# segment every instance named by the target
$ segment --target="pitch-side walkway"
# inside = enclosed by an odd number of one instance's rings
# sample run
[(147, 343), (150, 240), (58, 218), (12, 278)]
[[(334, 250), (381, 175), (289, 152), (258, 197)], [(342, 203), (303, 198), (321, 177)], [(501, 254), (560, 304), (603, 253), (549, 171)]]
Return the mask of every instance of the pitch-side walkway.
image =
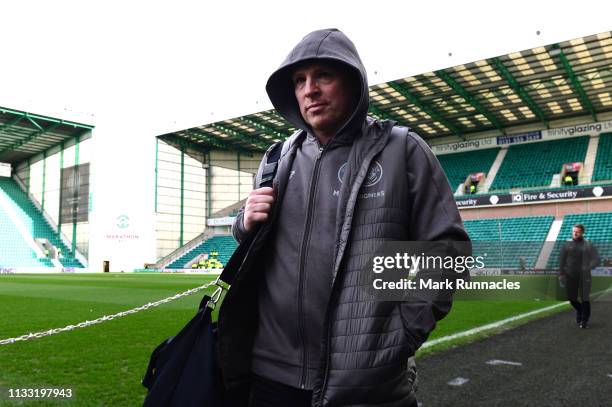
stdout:
[(573, 309), (531, 322), (483, 340), (419, 359), (417, 363), (419, 378), (418, 400), (421, 407), (454, 406), (558, 406), (612, 406), (612, 293), (605, 296), (592, 303), (591, 323), (588, 329), (579, 329), (575, 322)]

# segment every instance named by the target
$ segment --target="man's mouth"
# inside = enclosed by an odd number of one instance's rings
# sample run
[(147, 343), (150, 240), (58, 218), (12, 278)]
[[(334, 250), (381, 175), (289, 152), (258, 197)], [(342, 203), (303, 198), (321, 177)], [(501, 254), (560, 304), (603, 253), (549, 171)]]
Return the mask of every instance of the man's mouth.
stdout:
[(323, 109), (326, 105), (325, 103), (314, 103), (312, 104), (307, 106), (306, 110), (310, 112), (316, 112)]

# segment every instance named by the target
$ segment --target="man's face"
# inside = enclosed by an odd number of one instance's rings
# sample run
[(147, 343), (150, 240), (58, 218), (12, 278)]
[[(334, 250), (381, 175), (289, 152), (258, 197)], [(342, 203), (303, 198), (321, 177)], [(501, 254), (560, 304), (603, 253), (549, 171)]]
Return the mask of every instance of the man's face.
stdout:
[(576, 240), (582, 239), (584, 233), (581, 228), (575, 227), (573, 227), (572, 234), (573, 239)]
[(356, 90), (351, 89), (349, 77), (345, 71), (333, 64), (321, 61), (309, 63), (299, 66), (293, 73), (292, 78), (296, 98), (304, 121), (311, 126), (316, 135), (328, 138), (333, 136), (347, 121), (354, 108)]

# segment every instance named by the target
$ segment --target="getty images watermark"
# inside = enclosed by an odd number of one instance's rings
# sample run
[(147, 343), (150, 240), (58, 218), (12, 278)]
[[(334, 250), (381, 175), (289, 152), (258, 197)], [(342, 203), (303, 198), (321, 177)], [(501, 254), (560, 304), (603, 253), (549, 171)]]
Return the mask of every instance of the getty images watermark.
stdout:
[[(397, 280), (387, 281), (383, 278), (375, 278), (372, 283), (374, 289), (379, 290), (407, 290), (452, 290), (459, 289), (474, 290), (491, 289), (516, 290), (520, 289), (520, 282), (504, 279), (500, 281), (473, 281), (467, 278), (471, 270), (481, 270), (485, 269), (486, 254), (481, 256), (461, 255), (457, 253), (444, 255), (427, 255), (423, 252), (417, 254), (405, 252), (401, 253), (398, 252), (391, 256), (375, 256), (372, 260), (372, 273), (381, 274), (387, 270), (400, 271), (401, 275), (407, 273), (407, 277), (401, 277)], [(435, 275), (441, 275), (445, 273), (455, 273), (459, 276), (452, 276), (438, 280), (434, 279), (431, 275), (427, 278), (416, 278), (420, 273), (424, 274), (433, 272), (438, 271)]]
[[(473, 300), (565, 300), (567, 292), (559, 273), (559, 252), (564, 242), (547, 243), (530, 241), (513, 242), (487, 241), (474, 242), (382, 242), (369, 252), (365, 266), (352, 275), (360, 289), (360, 295), (373, 300), (388, 301), (400, 301)], [(592, 277), (588, 275), (588, 283), (593, 285), (593, 292), (612, 288), (612, 269), (601, 268), (592, 270)], [(606, 247), (602, 244), (599, 249), (603, 253), (612, 252), (612, 246)]]

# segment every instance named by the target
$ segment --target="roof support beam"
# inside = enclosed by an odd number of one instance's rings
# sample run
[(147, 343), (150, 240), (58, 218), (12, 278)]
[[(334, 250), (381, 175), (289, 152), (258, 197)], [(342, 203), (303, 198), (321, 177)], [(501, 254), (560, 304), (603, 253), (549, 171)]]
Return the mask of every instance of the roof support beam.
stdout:
[(278, 139), (283, 140), (287, 139), (290, 135), (271, 128), (255, 118), (254, 116), (249, 117), (245, 116), (240, 116), (238, 120), (258, 129), (263, 131), (265, 134), (270, 135)]
[(205, 154), (208, 150), (206, 149), (207, 145), (201, 145), (191, 140), (171, 135), (163, 135), (158, 137), (164, 142), (180, 150), (182, 148), (192, 149), (196, 151), (200, 151)]
[(286, 119), (279, 114), (275, 109), (270, 109), (272, 110), (269, 110), (261, 113), (265, 113), (275, 117), (279, 121), (288, 123)]
[(13, 150), (34, 140), (40, 136), (48, 132), (52, 131), (63, 123), (60, 121), (57, 122), (45, 129), (36, 131), (27, 136), (27, 137), (12, 144), (0, 151), (0, 155), (8, 151)]
[[(194, 139), (186, 138), (185, 135), (191, 136), (193, 133), (186, 133), (184, 135), (178, 136), (171, 134), (167, 134), (159, 137), (161, 140), (177, 149), (182, 151), (191, 157), (199, 161), (204, 160), (206, 155), (210, 153), (211, 148), (217, 148), (221, 150), (237, 151), (234, 146), (228, 147), (222, 147), (214, 146), (208, 142), (204, 142), (200, 143), (194, 140), (195, 139), (202, 139), (198, 136), (194, 135), (193, 134)], [(190, 152), (202, 153), (202, 156), (194, 155)]]
[(209, 125), (209, 126), (230, 136), (234, 138), (234, 140), (254, 145), (256, 149), (257, 148), (263, 150), (267, 150), (270, 144), (262, 141), (254, 137), (248, 137), (243, 134), (236, 131), (228, 127), (217, 123), (214, 123)]
[(3, 129), (9, 128), (13, 126), (18, 124), (25, 116), (18, 116), (13, 120), (4, 124), (0, 125), (0, 131), (5, 130)]
[(40, 125), (26, 113), (26, 117), (30, 123), (31, 123), (40, 131), (44, 131), (42, 126)]
[(422, 101), (405, 87), (403, 84), (390, 82), (389, 81), (388, 85), (407, 99), (408, 101), (416, 106), (427, 114), (435, 121), (440, 123), (446, 127), (457, 136), (462, 137), (462, 132), (453, 124), (447, 120), (430, 105)]
[(392, 111), (384, 111), (377, 106), (372, 102), (370, 100), (369, 107), (369, 111), (383, 120), (387, 120), (389, 119), (398, 122), (398, 124), (407, 126), (405, 123), (405, 119), (397, 115)]
[(226, 142), (204, 132), (197, 128), (193, 128), (195, 129), (190, 129), (185, 132), (188, 137), (194, 137), (195, 139), (204, 140), (205, 144), (200, 145), (197, 141), (192, 141), (193, 145), (198, 147), (202, 150), (208, 150), (207, 147), (212, 146), (224, 150), (229, 150), (231, 151), (236, 149), (236, 146)]
[(215, 149), (230, 151), (238, 151), (242, 154), (250, 156), (252, 155), (253, 151), (227, 142), (221, 139), (215, 137), (197, 128), (192, 128), (179, 133), (172, 133), (159, 136), (160, 139), (175, 146), (183, 146), (198, 151), (206, 153), (211, 149)]
[(490, 60), (490, 61), (497, 71), (507, 82), (510, 86), (518, 95), (521, 99), (540, 120), (548, 130), (550, 128), (549, 124), (549, 120), (540, 109), (527, 92), (518, 82), (501, 61), (497, 57)]
[(8, 113), (26, 118), (27, 117), (32, 119), (41, 120), (52, 123), (56, 123), (71, 126), (77, 128), (81, 128), (91, 130), (95, 127), (75, 122), (68, 121), (45, 116), (38, 115), (6, 108), (0, 107), (0, 113)]
[(577, 78), (571, 65), (560, 47), (552, 50), (558, 50), (558, 55), (563, 65), (573, 87), (580, 99), (580, 100), (589, 112), (594, 121), (598, 121), (596, 113), (578, 78)]
[(446, 72), (444, 70), (440, 70), (435, 72), (435, 74), (452, 88), (456, 92), (468, 103), (489, 120), (502, 134), (507, 134), (503, 126), (496, 117), (492, 114), (486, 109), (468, 92), (454, 79)]
[(386, 118), (384, 113), (375, 105), (374, 105), (372, 101), (370, 101), (369, 105), (369, 109), (368, 109), (370, 113), (378, 117), (379, 118), (384, 120)]

